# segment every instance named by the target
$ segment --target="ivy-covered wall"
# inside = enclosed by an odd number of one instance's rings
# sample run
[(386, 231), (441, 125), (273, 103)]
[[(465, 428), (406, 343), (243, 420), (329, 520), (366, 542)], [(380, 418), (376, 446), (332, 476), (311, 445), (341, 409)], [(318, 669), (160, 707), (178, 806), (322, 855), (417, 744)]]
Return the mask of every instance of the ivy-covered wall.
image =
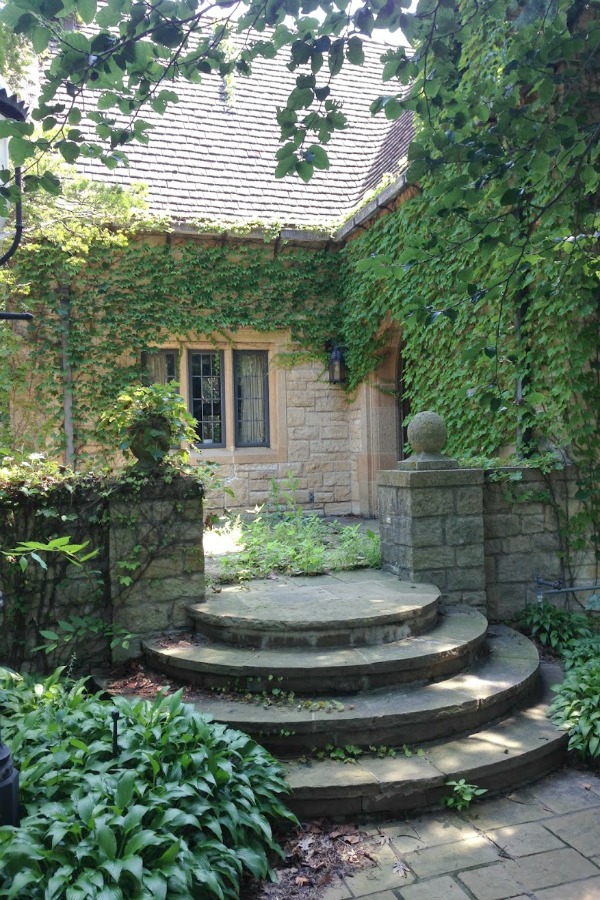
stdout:
[(15, 262), (11, 303), (24, 305), (34, 314), (34, 321), (3, 357), (3, 378), (14, 407), (12, 442), (28, 448), (44, 446), (57, 453), (65, 449), (64, 396), (66, 389), (71, 400), (76, 460), (82, 461), (90, 444), (101, 449), (102, 440), (96, 429), (99, 412), (107, 408), (121, 388), (140, 379), (141, 351), (168, 339), (181, 341), (229, 337), (248, 325), (261, 332), (287, 331), (311, 357), (324, 359), (326, 342), (335, 339), (340, 329), (339, 259), (327, 250), (280, 249), (264, 244), (230, 244), (166, 236), (127, 241), (123, 247), (97, 239), (79, 259), (51, 241), (29, 245)]
[[(551, 447), (567, 446), (580, 437), (582, 425), (597, 434), (598, 411), (598, 296), (596, 275), (582, 266), (566, 267), (567, 255), (557, 250), (555, 260), (541, 271), (528, 264), (508, 296), (502, 297), (500, 287), (510, 262), (508, 249), (491, 246), (475, 258), (460, 240), (460, 218), (450, 210), (444, 220), (428, 215), (427, 188), (379, 219), (345, 247), (342, 327), (353, 386), (369, 375), (377, 355), (385, 352), (387, 330), (391, 321), (401, 325), (406, 391), (413, 410), (434, 409), (446, 419), (449, 436), (448, 453), (458, 457), (496, 457), (501, 449), (514, 447), (518, 429), (533, 428), (532, 449), (543, 452)], [(453, 232), (457, 243), (444, 254), (427, 259), (413, 248), (431, 231), (442, 228)], [(516, 397), (516, 381), (524, 383), (522, 403)], [(498, 283), (497, 291), (476, 290), (483, 284)], [(591, 404), (586, 408), (580, 401), (587, 394)], [(519, 327), (516, 321), (517, 311), (522, 315)]]
[[(0, 660), (17, 669), (50, 670), (61, 664), (85, 669), (140, 655), (140, 640), (145, 636), (187, 626), (187, 605), (204, 599), (203, 512), (203, 488), (195, 478), (183, 476), (168, 466), (153, 475), (133, 469), (118, 478), (68, 472), (53, 464), (33, 459), (24, 465), (0, 467), (0, 656)], [(40, 550), (24, 556), (10, 555), (24, 543), (37, 542), (42, 546), (58, 538), (80, 546), (93, 557), (76, 566), (64, 553)]]

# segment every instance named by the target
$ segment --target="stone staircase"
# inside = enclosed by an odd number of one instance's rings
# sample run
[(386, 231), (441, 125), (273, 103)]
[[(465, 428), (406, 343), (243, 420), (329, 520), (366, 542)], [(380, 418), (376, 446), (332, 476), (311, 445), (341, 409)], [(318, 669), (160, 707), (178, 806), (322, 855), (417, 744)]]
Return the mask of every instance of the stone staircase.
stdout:
[[(560, 680), (560, 671), (542, 671), (534, 644), (505, 625), (489, 627), (485, 616), (468, 606), (441, 607), (439, 590), (431, 585), (406, 583), (383, 571), (365, 570), (310, 578), (282, 578), (226, 588), (190, 610), (199, 641), (147, 641), (143, 647), (149, 665), (176, 680), (215, 690), (198, 707), (226, 725), (246, 731), (284, 760), (293, 792), (290, 805), (300, 817), (389, 813), (437, 805), (448, 791), (444, 782), (461, 778), (496, 792), (544, 775), (563, 761), (567, 737), (545, 719), (548, 683)], [(353, 765), (314, 755), (328, 748), (362, 747), (364, 752)]]

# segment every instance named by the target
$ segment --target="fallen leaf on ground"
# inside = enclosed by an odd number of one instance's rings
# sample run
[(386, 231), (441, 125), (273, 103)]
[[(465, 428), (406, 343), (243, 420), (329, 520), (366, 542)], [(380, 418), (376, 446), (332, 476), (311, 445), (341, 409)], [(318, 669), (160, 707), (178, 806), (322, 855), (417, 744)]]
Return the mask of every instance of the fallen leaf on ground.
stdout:
[(377, 838), (376, 838), (375, 842), (378, 846), (382, 847), (391, 843), (391, 836), (386, 834), (382, 834)]
[(410, 871), (408, 867), (399, 859), (394, 865), (392, 870), (394, 874), (398, 874), (405, 878), (408, 875)]

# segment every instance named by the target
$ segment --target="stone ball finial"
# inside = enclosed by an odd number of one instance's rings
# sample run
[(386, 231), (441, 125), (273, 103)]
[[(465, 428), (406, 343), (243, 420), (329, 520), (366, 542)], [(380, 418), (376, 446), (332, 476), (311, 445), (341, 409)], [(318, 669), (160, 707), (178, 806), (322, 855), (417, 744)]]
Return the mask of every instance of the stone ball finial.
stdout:
[(408, 426), (407, 434), (414, 454), (439, 455), (446, 441), (447, 432), (444, 420), (440, 415), (432, 411), (424, 411), (415, 415)]

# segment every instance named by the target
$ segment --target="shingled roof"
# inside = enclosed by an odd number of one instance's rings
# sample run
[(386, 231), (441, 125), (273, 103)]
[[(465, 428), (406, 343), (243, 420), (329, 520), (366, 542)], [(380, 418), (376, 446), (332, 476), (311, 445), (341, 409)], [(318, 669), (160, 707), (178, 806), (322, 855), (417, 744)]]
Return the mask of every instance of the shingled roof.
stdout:
[(287, 71), (285, 58), (256, 59), (251, 77), (235, 76), (228, 86), (218, 75), (204, 76), (201, 84), (179, 83), (177, 89), (181, 102), (169, 107), (164, 117), (144, 109), (143, 118), (155, 126), (150, 134), (150, 145), (128, 145), (129, 167), (109, 171), (97, 161), (81, 160), (77, 169), (89, 177), (124, 186), (138, 181), (147, 184), (150, 208), (185, 226), (206, 218), (233, 225), (242, 221), (275, 222), (287, 227), (313, 227), (327, 230), (350, 215), (381, 182), (386, 173), (398, 177), (406, 166), (406, 153), (414, 132), (409, 114), (392, 123), (381, 114), (372, 118), (369, 106), (378, 95), (392, 92), (381, 81), (381, 57), (388, 45), (365, 41), (365, 65), (360, 67), (346, 64), (332, 84), (332, 96), (340, 101), (350, 127), (345, 131), (335, 133), (327, 148), (331, 165), (330, 171), (316, 171), (310, 183), (305, 185), (297, 176), (275, 179), (275, 153), (279, 146), (279, 129), (275, 116), (277, 106), (284, 106), (297, 74)]

